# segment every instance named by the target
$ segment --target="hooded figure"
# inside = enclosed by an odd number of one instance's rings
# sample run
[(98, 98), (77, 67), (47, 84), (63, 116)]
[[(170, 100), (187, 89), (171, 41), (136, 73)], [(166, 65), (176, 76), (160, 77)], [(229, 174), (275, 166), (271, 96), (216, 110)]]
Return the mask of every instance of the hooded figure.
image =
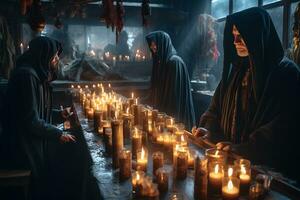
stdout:
[(43, 193), (43, 182), (47, 165), (47, 160), (46, 156), (48, 139), (60, 141), (63, 131), (50, 124), (52, 106), (51, 89), (48, 83), (56, 78), (56, 67), (52, 66), (54, 57), (59, 55), (62, 49), (59, 43), (46, 37), (38, 37), (30, 41), (29, 48), (17, 61), (16, 67), (13, 71), (9, 80), (6, 97), (5, 108), (3, 120), (4, 130), (3, 138), (1, 140), (3, 153), (8, 157), (4, 160), (10, 165), (5, 167), (16, 169), (27, 169), (31, 170), (32, 179), (31, 186), (35, 192)]
[[(278, 167), (278, 160), (285, 171), (287, 168), (282, 163), (290, 163), (283, 160), (289, 157), (284, 155), (291, 155), (298, 152), (294, 143), (299, 131), (297, 124), (299, 117), (299, 70), (293, 62), (284, 57), (284, 52), (272, 21), (269, 15), (265, 10), (258, 8), (251, 8), (246, 10), (227, 16), (224, 34), (224, 65), (222, 78), (216, 90), (211, 103), (208, 109), (202, 116), (200, 122), (200, 126), (205, 127), (210, 133), (209, 135), (211, 140), (218, 141), (226, 140), (232, 142), (237, 152), (258, 163), (268, 164), (274, 167)], [(238, 57), (233, 32), (235, 26), (248, 49), (248, 56), (244, 57)]]
[(161, 31), (153, 32), (145, 36), (150, 49), (152, 44), (155, 43), (156, 47), (155, 53), (152, 49), (153, 64), (151, 82), (151, 96), (150, 96), (152, 105), (162, 111), (172, 116), (177, 120), (184, 123), (189, 130), (195, 123), (195, 117), (189, 77), (188, 73), (187, 68), (183, 60), (178, 56), (176, 51), (173, 46), (170, 38), (168, 34)]

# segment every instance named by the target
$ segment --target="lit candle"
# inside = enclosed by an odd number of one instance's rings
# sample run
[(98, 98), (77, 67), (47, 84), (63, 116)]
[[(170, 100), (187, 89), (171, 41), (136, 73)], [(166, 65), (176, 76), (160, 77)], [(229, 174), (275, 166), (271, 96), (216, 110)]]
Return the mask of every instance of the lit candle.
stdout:
[(251, 180), (251, 162), (249, 160), (243, 159), (237, 159), (239, 160), (235, 160), (234, 163), (237, 169), (239, 169), (240, 188), (241, 195), (242, 194), (248, 194)]
[(123, 121), (118, 119), (114, 119), (112, 122), (111, 127), (112, 125), (112, 155), (113, 153), (112, 159), (113, 167), (114, 169), (119, 168), (119, 152), (122, 148), (123, 150)]
[(129, 138), (130, 136), (130, 135), (132, 128), (132, 124), (133, 116), (129, 114), (129, 107), (128, 109), (127, 107), (126, 112), (127, 113), (123, 114), (123, 119), (124, 123), (123, 124), (124, 138)]
[(194, 185), (194, 198), (198, 200), (206, 200), (207, 198), (207, 181), (208, 183), (207, 176), (208, 171), (207, 166), (207, 162), (208, 162), (207, 158), (203, 157), (201, 157), (201, 158), (197, 156), (195, 162), (195, 166)]
[(159, 144), (163, 144), (164, 142), (164, 136), (161, 134), (159, 134), (156, 139), (157, 143)]
[(143, 146), (140, 152), (138, 152), (137, 157), (137, 170), (140, 170), (146, 172), (147, 170), (147, 169), (148, 158), (146, 150), (144, 150)]
[(102, 120), (102, 113), (99, 108), (99, 105), (97, 105), (95, 110), (94, 113), (94, 130), (99, 133), (100, 133), (99, 130), (100, 124)]
[(176, 178), (179, 179), (185, 179), (187, 177), (188, 161), (188, 155), (186, 150), (182, 148), (177, 151), (176, 168)]
[(135, 171), (134, 173), (133, 171), (132, 178), (132, 185), (133, 193), (137, 193), (138, 186), (141, 186), (145, 175), (146, 174), (142, 171)]
[(156, 175), (157, 168), (158, 169), (160, 168), (163, 167), (164, 163), (164, 154), (161, 152), (154, 152), (152, 156), (153, 160), (153, 175)]
[(88, 114), (86, 115), (88, 115), (88, 119), (89, 121), (93, 121), (94, 117), (94, 110), (95, 109), (91, 108), (88, 110)]
[(103, 129), (104, 139), (103, 137), (104, 141), (105, 152), (107, 155), (111, 155), (112, 147), (112, 130), (110, 125), (108, 126), (104, 126)]
[(225, 200), (237, 200), (239, 197), (239, 179), (230, 177), (232, 178), (224, 178), (222, 188), (222, 199)]
[(166, 192), (167, 190), (168, 192), (169, 179), (168, 172), (163, 168), (159, 168), (157, 171), (157, 176), (156, 174), (157, 178), (158, 190), (162, 193)]
[(142, 135), (141, 131), (140, 131), (135, 127), (134, 131), (132, 135), (132, 158), (135, 159), (137, 158), (137, 154), (140, 150), (141, 152), (142, 146)]
[(119, 160), (120, 167), (119, 176), (120, 180), (125, 180), (131, 177), (131, 166), (132, 168), (131, 152), (128, 150), (124, 149), (120, 151)]
[(193, 169), (194, 168), (195, 154), (196, 154), (194, 150), (190, 149), (189, 148), (188, 155), (188, 168)]
[(220, 162), (224, 164), (226, 163), (227, 157), (227, 153), (223, 151), (218, 150), (214, 148), (210, 148), (212, 149), (208, 149), (205, 151), (205, 155), (207, 156), (209, 164), (211, 162)]
[(138, 104), (138, 99), (136, 98), (135, 100), (135, 104), (133, 106), (134, 122), (134, 125), (138, 125), (139, 123), (139, 116), (140, 106)]
[(209, 186), (210, 190), (213, 195), (218, 194), (222, 193), (221, 192), (222, 185), (223, 171), (221, 163), (215, 162), (213, 163), (208, 163), (210, 164), (209, 181)]

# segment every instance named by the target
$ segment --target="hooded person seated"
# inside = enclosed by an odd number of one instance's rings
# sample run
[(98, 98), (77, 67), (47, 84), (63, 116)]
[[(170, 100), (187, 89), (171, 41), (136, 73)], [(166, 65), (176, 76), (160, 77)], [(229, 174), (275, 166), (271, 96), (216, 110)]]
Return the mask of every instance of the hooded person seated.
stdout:
[[(3, 124), (4, 133), (1, 139), (1, 156), (4, 156), (6, 166), (0, 166), (5, 168), (14, 169), (31, 170), (31, 193), (33, 199), (46, 199), (47, 194), (46, 189), (47, 178), (45, 178), (47, 173), (47, 142), (51, 140), (64, 143), (71, 141), (75, 141), (75, 137), (66, 133), (50, 124), (52, 111), (52, 96), (50, 82), (54, 80), (56, 75), (60, 52), (62, 51), (61, 46), (58, 42), (46, 37), (38, 37), (30, 41), (29, 48), (17, 61), (16, 67), (12, 72), (8, 83), (4, 111), (2, 114), (4, 123)], [(65, 110), (59, 113), (66, 118), (67, 111)]]
[[(296, 145), (298, 131), (297, 122), (299, 123), (299, 70), (295, 63), (284, 57), (284, 53), (281, 43), (269, 14), (264, 10), (260, 8), (252, 8), (227, 16), (224, 34), (224, 65), (222, 78), (215, 92), (209, 108), (202, 116), (200, 120), (200, 128), (196, 130), (196, 134), (206, 137), (214, 142), (227, 141), (232, 143), (232, 150), (256, 163), (269, 165), (278, 169), (284, 172), (290, 172), (293, 178), (299, 179), (299, 174), (294, 174), (300, 166), (295, 163), (291, 164), (288, 160), (294, 155), (299, 154)], [(222, 142), (217, 144), (217, 147), (229, 150), (229, 146)]]
[(151, 33), (146, 36), (147, 41), (152, 54), (153, 62), (151, 81), (150, 104), (151, 104), (160, 111), (165, 112), (169, 115), (176, 118), (177, 121), (185, 123), (186, 128), (189, 129), (195, 124), (195, 118), (194, 109), (191, 91), (190, 80), (188, 73), (187, 68), (183, 60), (178, 56), (176, 51), (172, 44), (171, 40), (168, 34), (164, 32), (160, 31), (156, 31)]

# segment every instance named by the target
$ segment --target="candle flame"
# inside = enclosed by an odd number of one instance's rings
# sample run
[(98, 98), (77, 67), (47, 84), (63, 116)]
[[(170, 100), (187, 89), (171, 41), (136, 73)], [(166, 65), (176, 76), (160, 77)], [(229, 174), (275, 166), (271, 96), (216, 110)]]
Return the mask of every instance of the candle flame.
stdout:
[(135, 102), (136, 106), (138, 103), (138, 99), (136, 97)]
[(143, 146), (142, 148), (141, 155), (141, 159), (144, 159), (145, 155), (145, 152)]
[(233, 168), (230, 167), (228, 170), (228, 175), (230, 178), (233, 174)]
[(216, 175), (219, 171), (219, 166), (220, 165), (216, 164), (214, 169), (214, 173), (216, 173)]
[(89, 88), (88, 85), (85, 85), (85, 88)]
[(93, 84), (93, 88), (97, 87), (95, 86), (97, 85)]
[(129, 106), (126, 110), (126, 114), (129, 114)]
[(216, 157), (218, 154), (218, 150), (216, 150), (215, 155)]
[(181, 135), (181, 141), (184, 142), (185, 140), (183, 135)]
[(241, 165), (241, 172), (242, 174), (246, 174), (246, 169), (244, 165)]
[(173, 119), (171, 117), (171, 122), (170, 122), (172, 126), (173, 124)]
[(111, 84), (109, 82), (108, 87), (111, 88)]
[(22, 44), (21, 42), (20, 47), (23, 47), (23, 43)]
[(232, 190), (233, 188), (233, 184), (231, 180), (230, 179), (227, 186), (228, 188), (228, 190)]
[(71, 88), (74, 88), (74, 85), (71, 85)]
[(138, 174), (137, 172), (136, 180), (139, 180), (140, 178), (139, 172)]
[(131, 96), (132, 100), (134, 97), (134, 93), (132, 91)]
[(82, 87), (79, 85), (76, 87), (79, 89)]

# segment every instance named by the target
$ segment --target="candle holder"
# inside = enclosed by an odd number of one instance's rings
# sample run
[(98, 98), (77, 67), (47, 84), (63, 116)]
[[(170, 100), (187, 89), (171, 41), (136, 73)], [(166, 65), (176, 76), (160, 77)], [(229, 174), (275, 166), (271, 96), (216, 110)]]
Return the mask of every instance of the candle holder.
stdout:
[(195, 160), (195, 164), (194, 187), (194, 199), (197, 200), (207, 200), (207, 196), (208, 180), (207, 181), (208, 168), (207, 164), (208, 162), (207, 158), (197, 156)]
[(152, 112), (152, 120), (153, 124), (155, 122), (157, 122), (158, 112), (158, 110), (157, 109), (153, 109)]
[(249, 191), (249, 200), (259, 200), (264, 199), (265, 193), (264, 186), (261, 184), (256, 182), (255, 184), (254, 182), (254, 184), (250, 186)]
[(112, 128), (112, 158), (113, 168), (115, 169), (119, 168), (119, 152), (122, 148), (123, 149), (123, 129), (123, 121), (121, 120), (116, 120), (118, 119), (114, 120), (113, 120), (111, 124)]
[(240, 180), (238, 178), (234, 177), (224, 177), (222, 181), (222, 199), (225, 200), (238, 200), (239, 196), (239, 190)]
[(188, 137), (187, 136), (183, 134), (184, 135), (177, 135), (176, 140), (176, 142), (180, 144), (182, 146), (183, 146), (187, 147), (188, 145)]
[(105, 152), (107, 155), (111, 155), (112, 149), (112, 131), (111, 127), (104, 127), (103, 130), (104, 137), (103, 138), (104, 142)]
[(184, 135), (185, 128), (184, 124), (180, 123), (176, 123), (178, 124), (175, 124), (175, 130), (174, 135), (175, 133), (176, 137), (180, 138), (181, 135)]
[(140, 150), (141, 152), (142, 146), (142, 132), (135, 127), (132, 134), (132, 158), (135, 159), (137, 158), (137, 154)]
[(127, 114), (123, 114), (123, 122), (124, 120), (123, 124), (124, 138), (124, 139), (127, 138), (129, 138), (131, 134), (130, 134), (132, 130), (133, 118), (133, 116), (129, 114), (125, 113)]
[(142, 189), (142, 183), (145, 176), (145, 173), (142, 171), (134, 171), (132, 174), (132, 190), (133, 194), (137, 195), (138, 197), (141, 193)]
[(164, 162), (164, 154), (161, 152), (154, 152), (152, 156), (153, 160), (153, 174), (155, 177), (157, 169), (161, 168), (162, 166), (163, 168)]
[(162, 193), (166, 192), (168, 191), (169, 183), (169, 176), (168, 171), (164, 168), (163, 167), (158, 169), (157, 168), (156, 179), (158, 186), (158, 190)]
[(188, 154), (188, 168), (190, 169), (194, 169), (195, 158), (196, 156), (196, 151), (192, 149), (189, 149)]
[(206, 157), (208, 158), (208, 162), (211, 163), (209, 162), (213, 162), (215, 161), (223, 163), (223, 165), (226, 164), (227, 158), (227, 153), (223, 151), (218, 150), (214, 148), (210, 148), (212, 149), (207, 149), (205, 152)]
[(131, 154), (130, 150), (129, 150), (124, 149), (120, 151), (119, 156), (119, 162), (120, 166), (119, 177), (121, 181), (125, 180), (131, 177), (131, 171), (132, 165)]
[(242, 195), (248, 194), (251, 180), (251, 163), (249, 160), (243, 159), (237, 159), (239, 160), (235, 160), (234, 163), (235, 166), (238, 170), (238, 176), (240, 180), (240, 191)]
[(165, 118), (166, 114), (161, 112), (159, 112), (157, 116), (157, 121), (156, 119), (157, 123), (161, 123), (165, 124)]
[(218, 196), (221, 194), (222, 186), (222, 179), (224, 175), (224, 167), (223, 162), (219, 161), (215, 161), (213, 162), (209, 162), (208, 165), (209, 170), (208, 181), (208, 185), (209, 195), (212, 197)]
[(181, 148), (177, 150), (177, 154), (175, 160), (176, 165), (175, 169), (176, 173), (176, 179), (177, 179), (181, 180), (186, 178), (187, 177), (188, 163), (188, 149), (186, 148)]
[(228, 165), (224, 167), (224, 177), (238, 177), (238, 170), (236, 166), (234, 165)]
[(141, 151), (137, 153), (137, 170), (141, 170), (142, 171), (147, 172), (148, 156), (148, 152), (142, 147)]
[(99, 133), (98, 129), (99, 129), (101, 121), (102, 121), (102, 112), (100, 110), (96, 109), (94, 112), (94, 130)]

